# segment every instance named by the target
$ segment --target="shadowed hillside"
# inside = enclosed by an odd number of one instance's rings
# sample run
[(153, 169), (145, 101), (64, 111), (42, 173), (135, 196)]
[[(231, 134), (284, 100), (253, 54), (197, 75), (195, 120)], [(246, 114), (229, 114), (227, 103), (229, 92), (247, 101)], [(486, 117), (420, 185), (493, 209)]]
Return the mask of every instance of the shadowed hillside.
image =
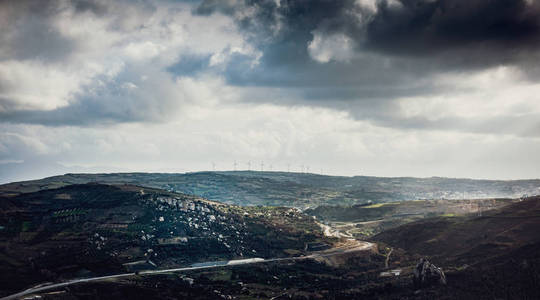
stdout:
[(540, 197), (531, 197), (519, 202), (511, 204), (502, 208), (484, 212), (481, 216), (469, 216), (432, 218), (407, 224), (384, 232), (373, 237), (374, 240), (385, 242), (412, 252), (434, 256), (454, 257), (466, 260), (473, 257), (486, 258), (492, 253), (498, 253), (503, 252), (532, 243), (540, 242), (538, 231), (540, 227)]
[(140, 264), (144, 268), (185, 266), (196, 262), (251, 257), (284, 257), (306, 253), (306, 244), (324, 242), (329, 245), (337, 240), (324, 237), (319, 226), (314, 220), (295, 209), (278, 207), (242, 207), (225, 205), (192, 196), (130, 185), (83, 184), (0, 198), (0, 279), (3, 292), (14, 291), (42, 282), (123, 272)]
[(540, 233), (540, 197), (531, 197), (519, 202), (485, 213), (481, 216), (441, 217), (428, 219), (411, 223), (391, 229), (374, 236), (372, 240), (403, 249), (409, 253), (424, 255), (446, 270), (449, 286), (443, 289), (439, 289), (435, 293), (446, 298), (515, 299), (538, 299), (540, 295)]

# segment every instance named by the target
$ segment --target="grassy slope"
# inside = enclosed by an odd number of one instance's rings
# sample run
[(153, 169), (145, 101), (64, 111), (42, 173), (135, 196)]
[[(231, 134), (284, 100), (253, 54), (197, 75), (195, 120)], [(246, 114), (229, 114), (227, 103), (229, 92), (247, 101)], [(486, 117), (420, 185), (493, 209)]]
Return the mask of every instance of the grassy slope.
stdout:
[(441, 217), (428, 219), (404, 225), (384, 232), (372, 238), (377, 241), (381, 241), (413, 252), (435, 256), (451, 256), (457, 258), (484, 258), (489, 257), (490, 253), (498, 253), (531, 243), (540, 242), (540, 236), (537, 231), (540, 227), (540, 197), (532, 197), (525, 200), (491, 211), (484, 212), (482, 216)]
[(516, 201), (515, 199), (476, 199), (472, 200), (420, 200), (373, 204), (369, 205), (337, 206), (320, 206), (314, 209), (309, 209), (305, 211), (308, 215), (313, 215), (326, 222), (330, 222), (333, 226), (337, 226), (342, 231), (346, 230), (350, 234), (362, 239), (367, 238), (374, 234), (417, 220), (437, 216), (453, 216), (474, 213), (500, 207)]
[[(410, 254), (422, 254), (443, 268), (447, 274), (448, 286), (429, 288), (415, 296), (421, 298), (460, 299), (538, 299), (540, 294), (540, 236), (537, 232), (540, 228), (540, 197), (532, 197), (525, 200), (485, 213), (481, 216), (455, 217), (438, 217), (411, 223), (385, 231), (373, 237), (373, 241), (382, 242), (394, 247), (404, 249)], [(395, 292), (402, 295), (407, 291), (402, 289)]]
[[(241, 207), (224, 205), (196, 197), (156, 189), (125, 185), (114, 186), (98, 184), (83, 184), (23, 194), (14, 197), (0, 198), (0, 224), (4, 227), (0, 232), (0, 281), (11, 283), (2, 287), (13, 291), (41, 282), (98, 274), (108, 274), (124, 271), (123, 263), (149, 258), (160, 267), (188, 265), (193, 262), (248, 257), (284, 257), (290, 253), (305, 254), (304, 247), (306, 242), (333, 241), (322, 236), (320, 227), (309, 217), (289, 208), (275, 207)], [(170, 239), (177, 237), (186, 237), (188, 242), (169, 245), (160, 244), (160, 239)], [(183, 201), (193, 203), (194, 209), (181, 210)], [(160, 201), (159, 198), (178, 199), (178, 205)]]

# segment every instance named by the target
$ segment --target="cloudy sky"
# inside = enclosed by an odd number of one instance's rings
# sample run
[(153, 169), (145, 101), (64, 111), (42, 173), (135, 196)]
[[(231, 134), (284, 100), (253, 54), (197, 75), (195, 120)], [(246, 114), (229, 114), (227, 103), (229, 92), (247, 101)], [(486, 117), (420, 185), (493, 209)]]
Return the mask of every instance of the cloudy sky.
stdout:
[(540, 178), (540, 1), (534, 0), (254, 0), (152, 1), (34, 0), (4, 0), (0, 4), (0, 183), (72, 172), (154, 171), (175, 172), (206, 170), (233, 170), (235, 160), (239, 169), (258, 169), (287, 170), (329, 174), (392, 176), (438, 176), (501, 179)]

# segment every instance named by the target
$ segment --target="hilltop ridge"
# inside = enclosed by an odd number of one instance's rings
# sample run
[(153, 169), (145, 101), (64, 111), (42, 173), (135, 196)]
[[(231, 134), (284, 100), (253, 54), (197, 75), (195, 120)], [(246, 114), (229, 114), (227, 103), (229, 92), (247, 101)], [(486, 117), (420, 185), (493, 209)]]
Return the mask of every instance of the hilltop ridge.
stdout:
[(523, 196), (540, 194), (540, 179), (509, 181), (491, 180), (457, 179), (436, 177), (426, 178), (399, 177), (393, 178), (361, 176), (350, 177), (322, 175), (305, 173), (238, 171), (221, 172), (171, 173), (121, 173), (99, 174), (68, 174), (50, 177), (38, 180), (11, 183), (0, 186), (0, 195), (10, 195), (69, 185), (96, 182), (107, 184), (126, 183), (195, 195), (224, 203), (248, 206), (255, 205), (288, 206), (304, 209), (321, 205), (348, 205), (426, 199), (471, 199), (494, 198), (518, 198)]

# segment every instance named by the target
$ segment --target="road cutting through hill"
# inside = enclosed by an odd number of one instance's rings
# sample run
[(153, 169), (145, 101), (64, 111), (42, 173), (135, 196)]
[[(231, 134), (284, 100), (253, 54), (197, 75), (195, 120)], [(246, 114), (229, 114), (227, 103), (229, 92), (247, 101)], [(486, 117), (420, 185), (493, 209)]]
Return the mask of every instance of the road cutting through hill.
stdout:
[(4, 300), (19, 299), (23, 297), (41, 292), (48, 291), (64, 287), (81, 283), (104, 281), (135, 276), (147, 276), (168, 273), (183, 272), (188, 271), (217, 268), (224, 268), (233, 266), (272, 262), (289, 261), (296, 261), (308, 259), (313, 259), (321, 257), (326, 257), (348, 253), (371, 250), (376, 244), (367, 242), (354, 240), (350, 239), (345, 243), (336, 247), (323, 251), (318, 252), (305, 256), (300, 256), (280, 258), (271, 258), (267, 259), (259, 258), (242, 259), (211, 263), (204, 266), (195, 266), (157, 270), (151, 270), (134, 273), (127, 273), (96, 277), (75, 279), (64, 282), (51, 284), (42, 284), (28, 289), (18, 293), (1, 298), (0, 300)]

